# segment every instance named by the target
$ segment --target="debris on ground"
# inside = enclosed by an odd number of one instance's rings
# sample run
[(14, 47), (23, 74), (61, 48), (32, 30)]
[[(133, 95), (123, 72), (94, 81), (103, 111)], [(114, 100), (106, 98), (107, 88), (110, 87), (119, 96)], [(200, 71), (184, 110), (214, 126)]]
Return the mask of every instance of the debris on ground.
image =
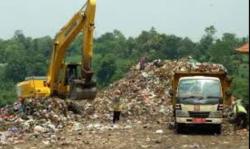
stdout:
[[(132, 67), (128, 73), (124, 77), (124, 78), (110, 85), (102, 91), (100, 91), (94, 101), (74, 101), (56, 98), (34, 98), (26, 99), (24, 103), (17, 102), (13, 104), (0, 109), (0, 144), (19, 143), (23, 141), (24, 135), (37, 138), (41, 137), (55, 140), (55, 134), (62, 131), (67, 128), (68, 131), (80, 133), (85, 130), (92, 132), (119, 129), (125, 130), (134, 129), (133, 124), (142, 125), (142, 129), (149, 129), (150, 127), (149, 123), (156, 123), (159, 125), (172, 125), (172, 107), (169, 92), (171, 88), (171, 81), (175, 71), (188, 71), (211, 72), (225, 72), (226, 70), (221, 64), (195, 63), (191, 62), (187, 59), (174, 60), (176, 61), (166, 60), (165, 61), (157, 60), (146, 64), (144, 69), (140, 70), (138, 65)], [(112, 98), (116, 90), (121, 90), (121, 99), (123, 106), (121, 118), (124, 125), (106, 125), (112, 122)], [(229, 125), (225, 127), (225, 134), (229, 135), (233, 135), (232, 127)], [(164, 134), (166, 131), (161, 128), (154, 130), (154, 134)], [(44, 140), (43, 145), (51, 145), (50, 141)], [(199, 144), (193, 144), (191, 148), (200, 148)], [(161, 144), (161, 139), (156, 139), (154, 143)], [(143, 144), (141, 148), (150, 148), (150, 146)], [(149, 141), (152, 139), (148, 138), (145, 140)]]

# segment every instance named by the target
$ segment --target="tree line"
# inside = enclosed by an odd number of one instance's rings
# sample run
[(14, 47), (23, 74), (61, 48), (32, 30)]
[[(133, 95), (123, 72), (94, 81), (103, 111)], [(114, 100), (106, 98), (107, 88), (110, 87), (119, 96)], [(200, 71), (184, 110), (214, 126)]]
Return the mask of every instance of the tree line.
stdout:
[[(188, 56), (192, 56), (196, 60), (200, 62), (209, 62), (222, 64), (227, 68), (230, 75), (234, 77), (233, 82), (232, 90), (234, 94), (244, 99), (245, 103), (248, 104), (249, 94), (248, 90), (249, 86), (248, 81), (249, 74), (248, 55), (243, 55), (235, 52), (235, 49), (248, 42), (248, 37), (238, 37), (232, 33), (224, 33), (221, 38), (216, 38), (216, 30), (213, 26), (209, 26), (204, 30), (204, 34), (199, 41), (195, 42), (187, 37), (183, 38), (175, 35), (170, 35), (157, 32), (155, 28), (151, 28), (150, 30), (141, 32), (141, 34), (136, 37), (125, 37), (118, 29), (104, 34), (99, 37), (94, 39), (94, 46), (93, 67), (95, 71), (95, 76), (99, 89), (107, 86), (114, 81), (123, 77), (132, 65), (136, 64), (141, 57), (146, 55), (149, 60), (160, 59), (168, 59), (173, 60)], [(0, 106), (12, 103), (16, 100), (16, 94), (15, 87), (16, 83), (22, 81), (27, 76), (43, 76), (47, 74), (47, 70), (50, 60), (50, 56), (52, 51), (53, 41), (51, 37), (47, 36), (39, 38), (33, 38), (25, 36), (19, 29), (12, 38), (6, 40), (0, 39)], [(75, 62), (79, 61), (81, 57), (82, 35), (79, 35), (70, 46), (68, 49), (66, 60), (68, 62)]]

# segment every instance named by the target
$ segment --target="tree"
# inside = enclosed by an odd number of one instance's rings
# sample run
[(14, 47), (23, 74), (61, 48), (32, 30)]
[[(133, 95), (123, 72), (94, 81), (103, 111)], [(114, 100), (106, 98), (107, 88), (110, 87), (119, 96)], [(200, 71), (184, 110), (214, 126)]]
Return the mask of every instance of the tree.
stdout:
[(26, 63), (24, 59), (25, 59), (24, 57), (16, 56), (14, 57), (13, 55), (13, 57), (8, 63), (5, 69), (4, 75), (6, 80), (16, 82), (23, 80), (26, 76), (27, 74), (27, 70)]
[(98, 68), (96, 74), (97, 80), (99, 85), (104, 86), (105, 86), (110, 83), (111, 79), (114, 74), (116, 70), (115, 57), (113, 54), (107, 54), (101, 61), (99, 68), (99, 70)]
[[(123, 77), (129, 70), (129, 68), (137, 63), (141, 57), (146, 55), (149, 60), (160, 59), (177, 59), (188, 56), (192, 56), (197, 60), (203, 62), (219, 63), (224, 65), (229, 71), (229, 75), (234, 76), (233, 87), (233, 93), (242, 96), (244, 101), (248, 101), (249, 95), (247, 91), (249, 87), (248, 83), (249, 73), (248, 74), (249, 67), (248, 62), (250, 58), (234, 53), (234, 49), (240, 46), (248, 40), (248, 37), (240, 38), (231, 33), (225, 33), (222, 37), (217, 39), (215, 38), (216, 30), (214, 26), (210, 26), (205, 29), (205, 33), (202, 37), (199, 42), (194, 42), (187, 37), (183, 38), (176, 36), (159, 33), (154, 27), (147, 31), (142, 31), (139, 36), (126, 38), (120, 31), (116, 30), (104, 34), (94, 40), (94, 53), (92, 65), (95, 73), (94, 77), (97, 81), (98, 87), (106, 87), (111, 83)], [(15, 86), (17, 82), (24, 80), (25, 77), (34, 75), (43, 76), (47, 74), (47, 70), (53, 46), (53, 40), (48, 36), (37, 38), (26, 37), (22, 31), (16, 31), (13, 37), (7, 40), (0, 39), (0, 99), (4, 99), (4, 101), (0, 100), (0, 106), (12, 102), (16, 99)], [(82, 49), (82, 40), (83, 36), (81, 33), (71, 44), (68, 50), (66, 62), (80, 62)]]
[(195, 42), (194, 44), (190, 39), (186, 37), (187, 38), (185, 38), (181, 41), (180, 42), (180, 43), (177, 49), (178, 54), (178, 58), (180, 58), (193, 55), (195, 54), (195, 51), (194, 51), (196, 44), (195, 46)]
[(177, 59), (179, 56), (178, 57), (178, 52), (177, 50), (182, 40), (183, 39), (174, 35), (162, 35), (163, 37), (163, 44), (161, 50), (162, 48), (163, 53), (166, 57), (165, 58), (173, 59)]
[(235, 36), (234, 34), (226, 33), (224, 33), (222, 39), (215, 40), (217, 41), (209, 48), (207, 53), (209, 56), (209, 61), (222, 64), (228, 68), (229, 72), (232, 73), (235, 69), (233, 62), (234, 56), (233, 57), (234, 51), (234, 49), (239, 45), (239, 41)]
[(197, 45), (195, 49), (196, 53), (194, 56), (196, 59), (202, 62), (207, 61), (209, 61), (209, 57), (210, 58), (208, 54), (208, 50), (210, 49), (213, 44), (215, 39), (214, 36), (216, 32), (216, 30), (214, 26), (210, 26), (205, 29), (205, 34), (201, 39)]

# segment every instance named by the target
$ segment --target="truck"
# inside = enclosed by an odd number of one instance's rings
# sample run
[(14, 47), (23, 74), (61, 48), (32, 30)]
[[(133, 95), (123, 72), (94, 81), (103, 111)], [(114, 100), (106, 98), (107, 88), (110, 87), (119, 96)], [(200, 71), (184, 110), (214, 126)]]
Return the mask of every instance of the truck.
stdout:
[(195, 125), (211, 125), (218, 134), (222, 133), (221, 132), (223, 120), (223, 106), (230, 106), (231, 102), (230, 98), (231, 96), (230, 86), (231, 84), (232, 78), (229, 77), (226, 72), (175, 72), (173, 77), (172, 84), (172, 89), (170, 90), (170, 94), (172, 99), (173, 111), (173, 116), (175, 128), (177, 133), (182, 133), (184, 126)]

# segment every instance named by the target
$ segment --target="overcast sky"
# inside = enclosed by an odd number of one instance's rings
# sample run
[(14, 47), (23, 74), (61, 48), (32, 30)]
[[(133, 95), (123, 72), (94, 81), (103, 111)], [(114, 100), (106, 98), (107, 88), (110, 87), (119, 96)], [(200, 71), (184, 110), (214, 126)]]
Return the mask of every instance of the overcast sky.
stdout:
[[(159, 33), (174, 34), (183, 37), (189, 37), (194, 40), (198, 40), (204, 32), (204, 28), (213, 24), (218, 31), (217, 36), (219, 36), (223, 33), (228, 32), (237, 34), (237, 36), (248, 36), (249, 28), (249, 18), (248, 14), (249, 10), (249, 0), (97, 0), (96, 25), (95, 36), (97, 37), (106, 32), (110, 32), (117, 29), (127, 36), (136, 36), (143, 30), (149, 30), (153, 25)], [(59, 30), (71, 17), (74, 13), (82, 7), (86, 0), (0, 0), (0, 38), (4, 39), (12, 37), (15, 30), (23, 30), (25, 35), (33, 37), (39, 37), (47, 35), (53, 37)]]

